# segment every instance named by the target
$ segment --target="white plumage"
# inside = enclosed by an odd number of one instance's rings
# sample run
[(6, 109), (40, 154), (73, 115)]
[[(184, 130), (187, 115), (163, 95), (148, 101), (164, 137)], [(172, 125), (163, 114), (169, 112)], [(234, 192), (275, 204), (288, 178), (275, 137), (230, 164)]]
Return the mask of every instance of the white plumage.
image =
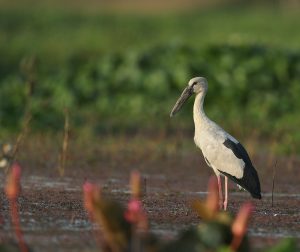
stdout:
[(260, 191), (260, 184), (257, 173), (244, 147), (233, 137), (214, 122), (207, 117), (203, 109), (204, 98), (207, 92), (208, 86), (206, 79), (202, 77), (197, 77), (190, 80), (188, 85), (184, 90), (182, 94), (176, 103), (171, 113), (171, 116), (178, 112), (187, 99), (193, 94), (196, 94), (193, 110), (193, 115), (195, 127), (195, 133), (194, 140), (196, 145), (201, 149), (206, 162), (214, 171), (217, 176), (218, 180), (220, 199), (220, 207), (223, 207), (223, 198), (220, 175), (225, 175), (225, 195), (224, 208), (226, 211), (228, 198), (227, 179), (228, 177), (245, 189), (249, 191), (254, 198), (261, 198)]

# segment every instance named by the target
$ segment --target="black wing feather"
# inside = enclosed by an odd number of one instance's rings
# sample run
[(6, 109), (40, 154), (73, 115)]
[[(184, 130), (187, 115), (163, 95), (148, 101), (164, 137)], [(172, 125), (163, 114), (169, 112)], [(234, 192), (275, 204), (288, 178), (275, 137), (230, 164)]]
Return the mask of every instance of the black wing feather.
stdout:
[(261, 199), (261, 194), (260, 183), (257, 172), (252, 164), (252, 163), (247, 152), (243, 146), (238, 142), (239, 143), (236, 143), (231, 140), (227, 138), (223, 144), (228, 148), (231, 149), (234, 154), (238, 159), (242, 159), (244, 161), (245, 165), (243, 176), (241, 179), (239, 179), (225, 172), (219, 170), (222, 174), (230, 178), (236, 183), (243, 187), (245, 189), (250, 192), (250, 193), (254, 198)]

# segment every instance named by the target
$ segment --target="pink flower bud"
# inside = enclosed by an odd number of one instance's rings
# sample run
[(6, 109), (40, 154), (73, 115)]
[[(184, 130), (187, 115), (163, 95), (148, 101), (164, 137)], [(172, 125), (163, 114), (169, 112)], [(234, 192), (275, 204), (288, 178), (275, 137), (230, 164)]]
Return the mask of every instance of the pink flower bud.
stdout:
[(93, 212), (94, 209), (93, 206), (94, 201), (98, 199), (100, 195), (99, 187), (89, 182), (85, 182), (83, 185), (84, 199), (84, 205), (87, 211), (89, 212)]
[(129, 201), (128, 205), (127, 210), (124, 215), (125, 218), (128, 222), (133, 223), (137, 223), (146, 219), (146, 216), (142, 207), (142, 205), (140, 201), (135, 199), (133, 199)]

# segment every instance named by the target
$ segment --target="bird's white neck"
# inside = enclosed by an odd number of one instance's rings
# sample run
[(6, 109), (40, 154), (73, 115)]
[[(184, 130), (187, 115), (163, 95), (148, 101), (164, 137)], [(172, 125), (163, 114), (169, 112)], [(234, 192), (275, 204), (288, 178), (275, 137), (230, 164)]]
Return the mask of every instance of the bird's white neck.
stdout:
[(199, 130), (201, 126), (203, 126), (208, 119), (206, 115), (205, 114), (203, 107), (204, 100), (206, 93), (207, 92), (201, 92), (196, 95), (194, 104), (193, 109), (193, 116), (195, 127), (195, 131)]

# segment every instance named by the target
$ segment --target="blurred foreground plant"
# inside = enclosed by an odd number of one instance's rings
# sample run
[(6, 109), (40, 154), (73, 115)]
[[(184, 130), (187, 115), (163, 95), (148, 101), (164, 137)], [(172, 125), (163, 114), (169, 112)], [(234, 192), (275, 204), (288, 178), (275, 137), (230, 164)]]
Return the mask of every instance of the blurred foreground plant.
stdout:
[(203, 220), (201, 224), (184, 231), (174, 240), (166, 242), (159, 239), (149, 232), (148, 219), (142, 205), (140, 197), (141, 191), (141, 178), (138, 172), (131, 173), (131, 196), (126, 209), (122, 205), (117, 202), (103, 198), (98, 187), (88, 182), (83, 185), (84, 195), (84, 204), (86, 209), (92, 220), (96, 221), (102, 228), (103, 239), (101, 247), (106, 251), (249, 251), (249, 244), (246, 237), (247, 224), (254, 206), (250, 203), (244, 204), (235, 218), (233, 218), (226, 212), (220, 212), (218, 206), (218, 191), (216, 179), (211, 179), (209, 185), (209, 193), (206, 202), (194, 201), (194, 208)]
[(84, 205), (89, 215), (91, 220), (96, 221), (102, 228), (103, 236), (104, 240), (102, 242), (101, 247), (105, 249), (105, 251), (140, 251), (147, 246), (148, 240), (151, 236), (148, 232), (148, 224), (147, 217), (143, 209), (142, 204), (139, 198), (140, 178), (138, 173), (134, 172), (131, 177), (132, 199), (130, 200), (126, 209), (119, 203), (108, 199), (104, 199), (101, 195), (100, 189), (95, 185), (87, 182), (83, 185), (84, 197)]
[[(11, 218), (14, 228), (15, 233), (18, 241), (20, 251), (23, 252), (27, 252), (29, 251), (23, 237), (23, 235), (20, 224), (19, 211), (18, 202), (17, 200), (20, 194), (21, 188), (20, 182), (21, 172), (21, 168), (19, 164), (15, 163), (14, 163), (11, 168), (10, 174), (8, 175), (6, 184), (5, 189), (6, 195), (9, 201), (10, 207), (10, 212)], [(6, 249), (4, 250), (0, 250), (3, 251), (7, 251)]]
[(246, 234), (247, 228), (247, 224), (254, 206), (250, 203), (245, 203), (241, 208), (236, 217), (232, 218), (228, 212), (219, 211), (219, 205), (218, 207), (219, 198), (217, 182), (214, 177), (210, 179), (208, 189), (209, 193), (205, 202), (197, 200), (192, 204), (194, 208), (203, 221), (200, 225), (188, 229), (180, 234), (177, 240), (171, 242), (164, 247), (163, 251), (207, 251), (249, 251), (250, 249)]

